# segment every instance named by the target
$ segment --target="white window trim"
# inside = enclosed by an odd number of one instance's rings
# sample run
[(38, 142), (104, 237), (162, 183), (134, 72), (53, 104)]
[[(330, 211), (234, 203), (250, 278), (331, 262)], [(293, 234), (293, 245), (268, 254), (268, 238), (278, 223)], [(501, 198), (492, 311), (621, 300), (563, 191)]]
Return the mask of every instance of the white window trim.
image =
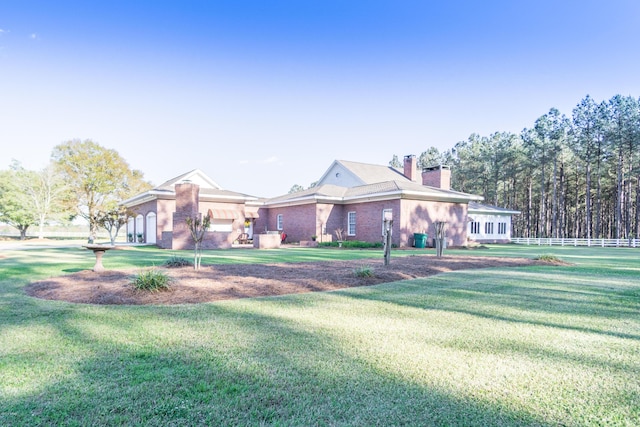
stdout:
[[(347, 235), (350, 236), (355, 236), (356, 234), (356, 211), (352, 211), (347, 213)], [(351, 226), (352, 224), (353, 226), (353, 231), (352, 233)], [(351, 223), (351, 219), (353, 216), (353, 223)]]
[(480, 233), (480, 222), (478, 221), (474, 221), (470, 222), (470, 234), (475, 235), (479, 235)]
[(278, 214), (276, 218), (276, 227), (278, 231), (282, 231), (283, 229), (283, 214)]
[(485, 235), (493, 235), (494, 233), (494, 223), (490, 221), (486, 221), (488, 222), (485, 222)]
[(498, 234), (501, 235), (505, 235), (507, 234), (507, 230), (506, 229), (507, 223), (505, 222), (498, 222)]

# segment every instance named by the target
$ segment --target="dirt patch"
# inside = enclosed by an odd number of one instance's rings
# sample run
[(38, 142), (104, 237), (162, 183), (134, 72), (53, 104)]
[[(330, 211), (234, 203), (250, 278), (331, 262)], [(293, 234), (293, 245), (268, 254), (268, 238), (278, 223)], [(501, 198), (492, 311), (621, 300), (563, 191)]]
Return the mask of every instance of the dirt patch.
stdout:
[[(359, 286), (365, 286), (432, 275), (453, 270), (534, 265), (547, 264), (543, 261), (519, 258), (497, 258), (466, 256), (441, 257), (416, 255), (393, 258), (389, 266), (384, 266), (382, 258), (350, 261), (240, 265), (208, 265), (195, 272), (192, 267), (163, 269), (173, 280), (170, 290), (155, 292), (136, 291), (131, 284), (131, 278), (141, 270), (120, 271), (111, 270), (100, 273), (87, 270), (32, 283), (25, 288), (27, 294), (38, 298), (90, 304), (179, 304), (209, 302), (220, 300), (323, 291)], [(373, 272), (371, 277), (358, 277), (356, 270), (365, 268)]]

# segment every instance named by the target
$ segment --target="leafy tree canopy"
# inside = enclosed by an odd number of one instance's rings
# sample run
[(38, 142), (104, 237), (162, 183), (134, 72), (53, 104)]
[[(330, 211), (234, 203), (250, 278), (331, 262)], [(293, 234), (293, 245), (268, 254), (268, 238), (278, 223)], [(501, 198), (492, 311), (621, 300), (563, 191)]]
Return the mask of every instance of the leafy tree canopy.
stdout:
[(294, 184), (290, 189), (288, 193), (289, 194), (290, 194), (302, 191), (304, 190), (304, 187), (298, 184)]
[(53, 148), (52, 158), (74, 195), (75, 208), (80, 216), (88, 220), (90, 227), (90, 233), (94, 234), (100, 224), (96, 219), (98, 211), (107, 212), (111, 211), (116, 207), (118, 202), (148, 189), (152, 186), (143, 179), (143, 173), (137, 170), (132, 170), (128, 164), (115, 150), (105, 148), (90, 140), (81, 141), (76, 139), (61, 144)]
[(18, 229), (20, 232), (21, 239), (26, 238), (26, 232), (29, 227), (37, 222), (37, 216), (35, 211), (31, 209), (28, 201), (28, 197), (20, 184), (24, 179), (27, 172), (22, 169), (17, 162), (14, 162), (11, 169), (0, 171), (0, 221), (4, 222)]
[[(306, 189), (304, 187), (298, 184), (294, 184), (290, 189), (288, 193), (289, 194), (295, 193), (298, 192), (303, 191)], [(317, 186), (318, 185), (318, 181), (313, 181), (315, 182), (310, 183), (307, 189), (310, 189)]]
[[(445, 163), (446, 155), (442, 153), (435, 147), (431, 147), (425, 151), (420, 154), (417, 160), (417, 165), (418, 169), (434, 166), (440, 165)], [(403, 168), (403, 163), (399, 159), (398, 155), (394, 154), (388, 164), (390, 167), (399, 168)]]
[(420, 169), (433, 166), (437, 166), (443, 164), (444, 156), (440, 153), (438, 149), (434, 147), (430, 147), (429, 149), (421, 153), (418, 159), (418, 168)]
[(136, 216), (135, 212), (123, 206), (118, 206), (108, 211), (97, 211), (95, 218), (95, 221), (102, 227), (108, 231), (110, 238), (111, 245), (115, 245), (115, 240), (121, 228), (127, 224), (128, 218)]

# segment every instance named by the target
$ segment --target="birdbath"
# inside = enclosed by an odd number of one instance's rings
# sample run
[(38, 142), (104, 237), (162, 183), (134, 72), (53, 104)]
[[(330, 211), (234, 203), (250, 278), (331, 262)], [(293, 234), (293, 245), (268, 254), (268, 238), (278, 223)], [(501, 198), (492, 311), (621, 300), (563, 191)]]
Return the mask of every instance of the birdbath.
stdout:
[(93, 268), (93, 272), (102, 272), (106, 270), (102, 264), (102, 257), (106, 251), (113, 248), (113, 246), (99, 245), (86, 245), (82, 246), (89, 250), (93, 251), (96, 257), (96, 262)]

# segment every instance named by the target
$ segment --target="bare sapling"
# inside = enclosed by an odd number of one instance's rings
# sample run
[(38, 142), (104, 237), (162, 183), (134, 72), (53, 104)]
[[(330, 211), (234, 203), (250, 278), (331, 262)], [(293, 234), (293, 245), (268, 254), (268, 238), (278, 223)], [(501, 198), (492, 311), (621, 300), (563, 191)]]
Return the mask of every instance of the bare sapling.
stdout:
[(206, 232), (210, 225), (210, 218), (208, 215), (201, 219), (200, 215), (193, 217), (187, 217), (186, 222), (194, 242), (194, 270), (199, 270), (200, 269), (202, 254), (202, 241)]

